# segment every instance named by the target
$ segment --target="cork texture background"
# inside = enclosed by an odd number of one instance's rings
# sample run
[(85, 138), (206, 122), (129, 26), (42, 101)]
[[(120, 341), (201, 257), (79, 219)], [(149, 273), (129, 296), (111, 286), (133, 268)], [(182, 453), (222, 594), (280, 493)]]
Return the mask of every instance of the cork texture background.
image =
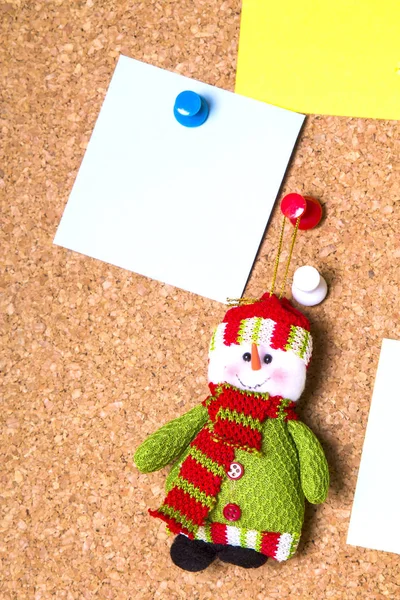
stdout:
[[(284, 564), (271, 563), (253, 572), (217, 562), (200, 574), (185, 573), (171, 564), (165, 525), (149, 517), (146, 508), (160, 505), (167, 470), (142, 476), (132, 464), (132, 452), (156, 427), (192, 408), (207, 395), (207, 352), (211, 332), (226, 311), (224, 306), (52, 245), (53, 238), (120, 53), (233, 91), (240, 20), (240, 0), (116, 0), (39, 0), (31, 2), (17, 0), (0, 4), (1, 50), (0, 177), (2, 241), (1, 350), (2, 382), (0, 444), (0, 598), (4, 600), (247, 599), (394, 599), (400, 597), (399, 556), (345, 545), (347, 530), (382, 337), (400, 338), (400, 310), (398, 300), (400, 247), (400, 143), (398, 122), (309, 116), (281, 192), (298, 191), (319, 197), (324, 207), (324, 222), (316, 229), (298, 236), (291, 269), (306, 263), (316, 266), (327, 279), (331, 293), (322, 305), (304, 311), (311, 321), (316, 346), (307, 386), (299, 405), (299, 416), (316, 432), (326, 450), (332, 478), (328, 501), (320, 507), (308, 506), (302, 540), (296, 557)], [(276, 210), (249, 280), (246, 296), (258, 296), (269, 288), (281, 220)]]

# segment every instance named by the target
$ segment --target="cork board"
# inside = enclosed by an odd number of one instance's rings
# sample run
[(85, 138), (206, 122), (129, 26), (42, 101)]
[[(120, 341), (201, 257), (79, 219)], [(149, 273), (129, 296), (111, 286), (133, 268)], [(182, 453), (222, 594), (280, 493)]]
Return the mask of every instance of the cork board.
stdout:
[[(309, 116), (281, 193), (295, 190), (321, 198), (326, 216), (320, 228), (298, 238), (292, 267), (309, 263), (319, 268), (329, 283), (330, 295), (322, 305), (309, 310), (316, 348), (307, 386), (299, 407), (300, 416), (320, 438), (328, 456), (332, 482), (327, 504), (308, 508), (299, 552), (288, 564), (268, 564), (256, 571), (247, 571), (219, 563), (196, 575), (180, 571), (171, 564), (168, 551), (171, 542), (162, 524), (148, 518), (147, 507), (156, 507), (162, 498), (166, 471), (143, 476), (132, 466), (131, 455), (139, 443), (161, 423), (178, 416), (202, 400), (207, 393), (206, 376), (207, 350), (211, 331), (224, 313), (224, 306), (53, 246), (52, 240), (120, 52), (233, 91), (240, 15), (239, 0), (159, 1), (52, 1), (27, 3), (17, 0), (0, 5), (2, 81), (1, 90), (2, 305), (2, 384), (1, 439), (0, 596), (6, 600), (85, 599), (205, 599), (251, 598), (265, 600), (280, 598), (397, 598), (400, 581), (397, 555), (347, 546), (345, 539), (382, 337), (400, 338), (400, 312), (398, 307), (400, 202), (399, 127), (397, 122)], [(269, 285), (280, 221), (275, 212), (245, 292), (250, 296), (259, 296)]]

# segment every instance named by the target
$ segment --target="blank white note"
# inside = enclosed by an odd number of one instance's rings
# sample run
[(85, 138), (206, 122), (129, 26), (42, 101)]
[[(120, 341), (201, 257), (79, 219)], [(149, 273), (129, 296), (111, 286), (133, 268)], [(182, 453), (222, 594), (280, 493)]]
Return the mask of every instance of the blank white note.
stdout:
[(400, 553), (400, 379), (400, 341), (384, 339), (382, 345), (365, 438), (347, 540), (348, 544), (379, 550)]
[[(54, 241), (59, 245), (92, 257), (221, 302), (226, 302), (227, 297), (241, 297), (303, 121), (304, 116), (238, 95), (123, 56), (119, 60)], [(173, 110), (176, 95), (185, 90), (192, 90), (203, 96), (210, 105), (209, 117), (203, 125), (194, 129), (183, 127), (174, 119)], [(272, 272), (272, 263), (266, 270), (266, 287)]]

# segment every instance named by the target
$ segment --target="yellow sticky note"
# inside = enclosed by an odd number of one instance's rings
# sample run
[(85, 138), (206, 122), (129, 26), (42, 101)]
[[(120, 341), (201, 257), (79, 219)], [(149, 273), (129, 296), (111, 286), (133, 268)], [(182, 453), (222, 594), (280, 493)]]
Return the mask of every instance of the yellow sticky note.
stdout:
[(284, 108), (307, 113), (390, 119), (400, 119), (400, 0), (243, 0), (236, 86), (237, 93), (270, 103)]

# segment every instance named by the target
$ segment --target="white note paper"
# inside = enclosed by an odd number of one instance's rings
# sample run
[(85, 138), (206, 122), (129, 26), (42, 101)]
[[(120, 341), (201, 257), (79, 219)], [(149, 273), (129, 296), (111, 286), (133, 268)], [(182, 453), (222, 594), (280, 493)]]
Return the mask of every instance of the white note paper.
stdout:
[(384, 339), (382, 345), (361, 460), (347, 540), (348, 544), (379, 550), (400, 553), (400, 478), (399, 474), (400, 450), (399, 424), (400, 420), (400, 341)]
[[(301, 126), (305, 116), (272, 106), (121, 56), (111, 81), (107, 94), (54, 240), (56, 244), (92, 257), (221, 302), (241, 296), (246, 283)], [(194, 90), (209, 102), (210, 112), (208, 120), (198, 128), (185, 128), (174, 119), (173, 108), (176, 96), (184, 90)], [(266, 287), (272, 272), (272, 265), (266, 265)]]

